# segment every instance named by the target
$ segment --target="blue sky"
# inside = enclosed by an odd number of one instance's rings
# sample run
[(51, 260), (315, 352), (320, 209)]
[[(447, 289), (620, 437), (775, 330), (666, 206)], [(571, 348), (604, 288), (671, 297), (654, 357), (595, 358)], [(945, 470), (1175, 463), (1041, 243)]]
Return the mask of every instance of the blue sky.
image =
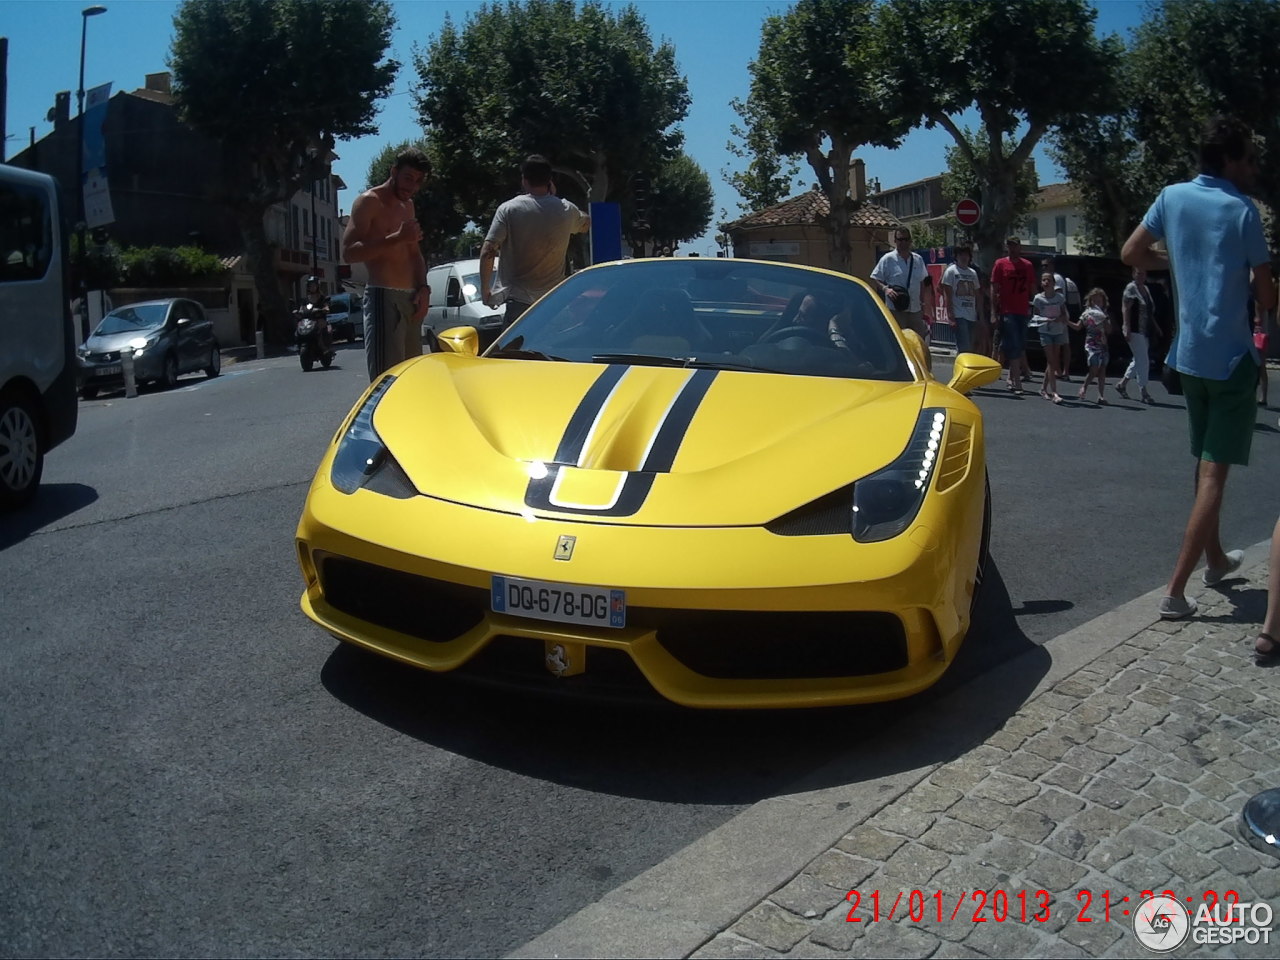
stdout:
[[(749, 82), (747, 66), (758, 51), (760, 25), (764, 18), (790, 6), (780, 0), (637, 0), (654, 37), (672, 40), (693, 101), (684, 126), (687, 152), (708, 172), (714, 188), (716, 220), (724, 210), (730, 220), (739, 214), (737, 193), (723, 181), (722, 171), (742, 165), (725, 150), (735, 116), (729, 104), (734, 97), (746, 98)], [(78, 78), (81, 10), (93, 0), (0, 0), (0, 35), (9, 38), (6, 158), (26, 147), (32, 126), (38, 139), (52, 130), (45, 118), (58, 90), (72, 90), (72, 111)], [(435, 35), (447, 12), (459, 26), (480, 4), (447, 0), (400, 0), (394, 3), (398, 24), (390, 55), (403, 64), (392, 95), (381, 104), (378, 134), (338, 145), (336, 169), (350, 188), (338, 196), (345, 211), (363, 186), (370, 161), (387, 144), (419, 136), (410, 89), (415, 80), (411, 53)], [(110, 81), (115, 91), (141, 88), (146, 74), (165, 70), (177, 3), (170, 0), (103, 0), (107, 13), (87, 19), (85, 89)], [(951, 141), (945, 131), (917, 129), (896, 152), (877, 148), (858, 151), (867, 163), (867, 174), (887, 187), (937, 174), (944, 169), (944, 150)], [(1144, 3), (1139, 0), (1098, 0), (1099, 31), (1125, 33), (1140, 22)], [(1042, 184), (1061, 178), (1041, 149), (1036, 159)], [(711, 255), (715, 246), (709, 236), (684, 246), (683, 251)], [(804, 165), (796, 182), (805, 186), (814, 178)]]

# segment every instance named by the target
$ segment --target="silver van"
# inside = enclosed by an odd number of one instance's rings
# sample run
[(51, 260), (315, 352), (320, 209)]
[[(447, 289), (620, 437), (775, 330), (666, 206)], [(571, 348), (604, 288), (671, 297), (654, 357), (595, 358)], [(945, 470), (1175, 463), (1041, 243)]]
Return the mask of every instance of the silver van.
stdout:
[[(434, 342), (432, 333), (437, 334), (453, 326), (466, 325), (474, 327), (480, 332), (482, 344), (492, 340), (503, 324), (504, 310), (488, 308), (480, 299), (480, 259), (470, 259), (432, 266), (428, 272), (427, 282), (431, 289), (429, 307), (422, 324), (423, 341)], [(494, 268), (496, 273), (497, 263), (495, 259)]]
[(45, 454), (75, 433), (78, 414), (76, 344), (67, 287), (67, 236), (59, 213), (57, 185), (50, 176), (0, 163), (0, 511), (16, 507), (34, 498), (42, 475)]

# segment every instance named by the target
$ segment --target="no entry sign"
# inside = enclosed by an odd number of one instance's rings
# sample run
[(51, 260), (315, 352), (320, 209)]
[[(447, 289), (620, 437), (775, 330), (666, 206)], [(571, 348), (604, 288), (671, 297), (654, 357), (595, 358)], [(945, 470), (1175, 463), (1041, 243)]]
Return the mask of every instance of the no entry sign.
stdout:
[(955, 217), (960, 225), (968, 227), (977, 224), (981, 215), (981, 207), (977, 202), (971, 199), (961, 199), (955, 207)]

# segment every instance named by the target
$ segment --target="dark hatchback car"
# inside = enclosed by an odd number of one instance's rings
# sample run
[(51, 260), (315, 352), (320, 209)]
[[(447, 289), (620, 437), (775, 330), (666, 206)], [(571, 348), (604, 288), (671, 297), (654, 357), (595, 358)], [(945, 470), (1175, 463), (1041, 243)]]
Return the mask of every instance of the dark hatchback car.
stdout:
[(81, 396), (90, 400), (102, 389), (117, 389), (124, 383), (123, 366), (125, 354), (131, 355), (136, 383), (156, 382), (167, 388), (173, 387), (181, 374), (202, 369), (210, 379), (219, 375), (221, 365), (219, 348), (210, 321), (199, 303), (188, 299), (173, 298), (136, 303), (117, 308), (104, 316), (90, 337), (78, 350)]

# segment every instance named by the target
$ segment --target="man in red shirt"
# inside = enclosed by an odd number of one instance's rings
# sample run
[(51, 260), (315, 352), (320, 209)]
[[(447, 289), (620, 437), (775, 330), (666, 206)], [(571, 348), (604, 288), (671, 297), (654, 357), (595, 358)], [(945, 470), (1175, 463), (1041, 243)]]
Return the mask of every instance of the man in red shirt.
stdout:
[(1030, 261), (1022, 257), (1020, 239), (1011, 236), (1006, 242), (1008, 256), (996, 261), (991, 276), (992, 319), (999, 318), (1001, 324), (1002, 348), (1009, 369), (1010, 389), (1017, 394), (1022, 394), (1021, 380), (1024, 362), (1026, 334), (1029, 322), (1031, 297), (1036, 288), (1035, 268)]

